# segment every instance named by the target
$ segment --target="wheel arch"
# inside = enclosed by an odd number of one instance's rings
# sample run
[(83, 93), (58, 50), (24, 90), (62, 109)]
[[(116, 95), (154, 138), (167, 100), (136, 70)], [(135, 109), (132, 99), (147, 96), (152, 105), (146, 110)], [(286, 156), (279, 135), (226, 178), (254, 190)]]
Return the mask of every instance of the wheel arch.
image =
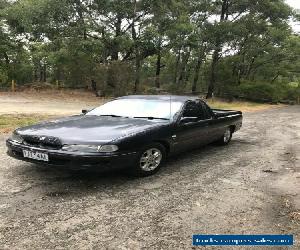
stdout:
[(170, 146), (169, 142), (162, 140), (156, 140), (152, 142), (157, 143), (158, 143), (162, 145), (162, 147), (163, 145), (166, 151), (167, 156), (168, 155), (170, 151)]
[(236, 126), (234, 125), (230, 125), (229, 127), (232, 134), (235, 132)]

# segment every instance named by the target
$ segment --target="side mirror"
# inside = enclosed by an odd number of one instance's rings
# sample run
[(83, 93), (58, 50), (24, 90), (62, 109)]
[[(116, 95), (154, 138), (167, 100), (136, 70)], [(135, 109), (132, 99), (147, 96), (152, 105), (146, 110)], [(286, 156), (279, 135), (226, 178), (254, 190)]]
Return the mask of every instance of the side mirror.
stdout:
[(194, 122), (198, 121), (198, 117), (181, 117), (180, 122), (180, 124), (185, 124)]
[(82, 114), (85, 114), (89, 112), (90, 111), (86, 109), (82, 109)]

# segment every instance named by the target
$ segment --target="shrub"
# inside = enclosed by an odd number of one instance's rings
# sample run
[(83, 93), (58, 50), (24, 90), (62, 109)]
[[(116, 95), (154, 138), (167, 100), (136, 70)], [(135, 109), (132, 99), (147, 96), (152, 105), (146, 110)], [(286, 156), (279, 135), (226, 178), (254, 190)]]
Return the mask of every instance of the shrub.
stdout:
[(134, 76), (133, 70), (130, 64), (122, 62), (113, 62), (108, 65), (102, 65), (98, 67), (95, 71), (95, 75), (94, 79), (96, 80), (98, 88), (103, 95), (104, 96), (119, 96), (126, 95), (132, 92), (133, 88), (133, 74)]
[(252, 83), (248, 82), (246, 82), (241, 84), (241, 85), (237, 87), (237, 91), (239, 95), (247, 99), (252, 101), (273, 102), (277, 102), (281, 100), (284, 96), (284, 88), (282, 85), (266, 83), (261, 82), (257, 83), (256, 82)]
[(299, 102), (300, 98), (300, 83), (299, 85), (295, 83), (293, 84), (288, 84), (288, 85), (285, 92), (285, 99), (289, 100), (293, 100)]

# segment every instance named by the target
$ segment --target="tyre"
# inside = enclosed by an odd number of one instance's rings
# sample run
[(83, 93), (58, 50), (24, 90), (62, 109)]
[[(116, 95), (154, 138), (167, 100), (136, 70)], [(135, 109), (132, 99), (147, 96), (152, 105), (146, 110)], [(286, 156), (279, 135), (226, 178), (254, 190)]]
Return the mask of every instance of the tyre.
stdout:
[(230, 140), (231, 142), (232, 136), (232, 131), (230, 127), (228, 127), (224, 132), (221, 138), (217, 141), (219, 145), (225, 145), (229, 144)]
[(166, 158), (166, 150), (164, 146), (159, 143), (152, 143), (143, 148), (138, 155), (136, 162), (131, 171), (131, 172), (134, 176), (143, 177), (149, 176), (154, 174), (159, 171)]

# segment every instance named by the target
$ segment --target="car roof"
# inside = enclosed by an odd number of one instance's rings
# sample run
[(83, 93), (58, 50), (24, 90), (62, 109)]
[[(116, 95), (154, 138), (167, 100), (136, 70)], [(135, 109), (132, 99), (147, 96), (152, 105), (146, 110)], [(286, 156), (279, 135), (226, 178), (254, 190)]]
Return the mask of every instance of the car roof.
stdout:
[(168, 101), (172, 100), (173, 101), (183, 102), (196, 100), (200, 100), (200, 98), (196, 96), (189, 96), (171, 95), (128, 95), (130, 96), (125, 96), (117, 98), (118, 99), (138, 99), (153, 100)]

